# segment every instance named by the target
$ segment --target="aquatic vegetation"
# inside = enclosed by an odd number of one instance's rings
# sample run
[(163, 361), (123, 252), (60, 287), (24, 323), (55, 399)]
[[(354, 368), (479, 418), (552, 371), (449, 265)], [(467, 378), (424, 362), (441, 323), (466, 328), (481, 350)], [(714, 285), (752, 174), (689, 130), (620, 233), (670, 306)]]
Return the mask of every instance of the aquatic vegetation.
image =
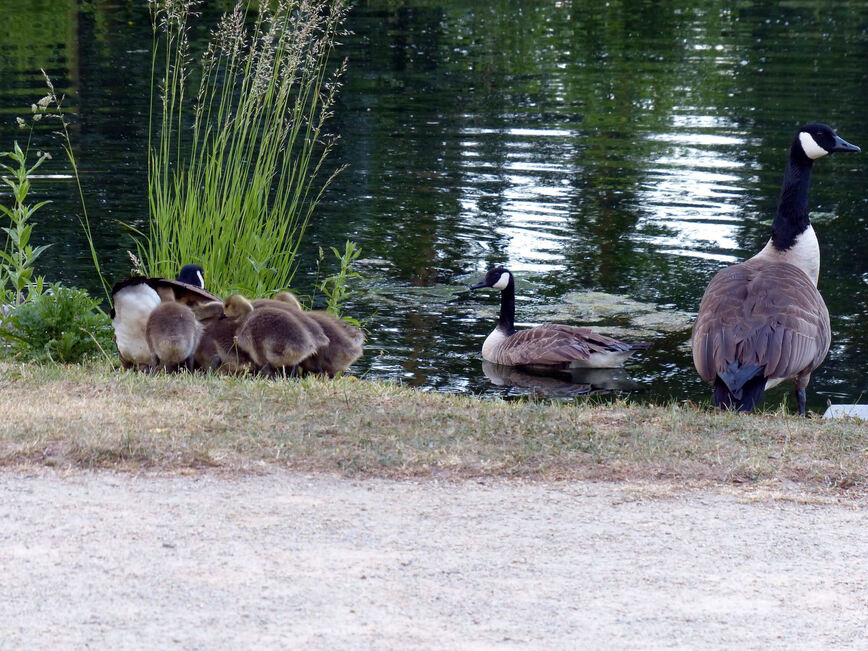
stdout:
[(346, 11), (344, 0), (280, 0), (275, 3), (238, 1), (216, 26), (201, 61), (200, 83), (191, 107), (186, 96), (192, 65), (187, 33), (196, 5), (188, 0), (150, 0), (153, 23), (152, 95), (159, 88), (159, 116), (152, 101), (148, 172), (149, 194), (149, 227), (139, 240), (139, 255), (149, 276), (172, 276), (183, 263), (193, 261), (202, 265), (214, 292), (238, 291), (256, 296), (289, 286), (295, 270), (295, 258), (304, 230), (322, 193), (340, 169), (327, 176), (321, 169), (337, 138), (325, 131), (345, 65), (330, 62)]
[[(12, 152), (0, 152), (0, 159), (10, 159), (14, 164), (0, 163), (0, 169), (9, 174), (2, 179), (11, 190), (13, 199), (11, 208), (0, 204), (0, 214), (8, 218), (10, 224), (2, 229), (8, 235), (0, 255), (0, 300), (3, 306), (0, 340), (3, 354), (27, 361), (81, 362), (86, 356), (106, 355), (112, 344), (112, 332), (108, 317), (99, 307), (100, 300), (91, 298), (86, 291), (53, 284), (46, 286), (43, 276), (34, 276), (36, 262), (49, 245), (33, 246), (30, 242), (35, 223), (30, 220), (35, 212), (50, 202), (27, 203), (33, 175), (51, 155), (46, 152), (37, 152), (37, 162), (28, 167), (28, 152), (15, 141)], [(65, 122), (59, 112), (60, 103), (47, 76), (45, 77), (51, 92), (32, 106), (33, 117), (29, 124), (22, 117), (17, 119), (19, 126), (26, 128), (46, 117), (60, 120), (63, 124), (67, 154), (75, 167)], [(95, 266), (99, 269), (86, 216), (82, 223), (90, 242)], [(48, 112), (52, 104), (58, 112)]]
[[(327, 277), (319, 284), (319, 290), (323, 292), (327, 299), (326, 309), (342, 319), (359, 326), (359, 321), (351, 317), (342, 316), (341, 311), (342, 306), (353, 292), (348, 285), (349, 280), (363, 277), (352, 267), (362, 251), (352, 241), (346, 241), (343, 254), (334, 247), (330, 247), (332, 252), (339, 262), (339, 272)], [(317, 265), (319, 269), (324, 259), (324, 252), (320, 247)]]
[(595, 323), (600, 321), (617, 319), (635, 329), (655, 333), (674, 333), (688, 330), (696, 315), (688, 312), (638, 301), (625, 296), (591, 291), (576, 291), (568, 293), (562, 298), (564, 305), (556, 307), (556, 312), (546, 314), (546, 318), (556, 321), (567, 319), (579, 320), (585, 323)]

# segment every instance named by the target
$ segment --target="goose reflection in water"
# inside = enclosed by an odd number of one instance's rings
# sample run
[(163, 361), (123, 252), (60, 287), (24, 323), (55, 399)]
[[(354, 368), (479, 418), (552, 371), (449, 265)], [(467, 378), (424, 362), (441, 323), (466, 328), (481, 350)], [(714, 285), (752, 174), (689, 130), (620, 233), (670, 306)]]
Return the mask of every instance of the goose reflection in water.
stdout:
[(638, 390), (639, 386), (626, 372), (623, 368), (599, 369), (545, 370), (501, 365), (483, 360), (482, 369), (487, 379), (497, 386), (512, 387), (546, 397), (569, 398), (581, 396), (604, 395)]

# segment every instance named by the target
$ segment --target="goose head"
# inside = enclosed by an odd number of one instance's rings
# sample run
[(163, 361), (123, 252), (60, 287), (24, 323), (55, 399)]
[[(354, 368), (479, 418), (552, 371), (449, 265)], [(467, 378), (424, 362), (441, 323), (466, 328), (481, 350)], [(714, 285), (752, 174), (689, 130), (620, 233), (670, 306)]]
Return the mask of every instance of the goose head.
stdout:
[(851, 152), (857, 153), (861, 151), (858, 146), (851, 144), (840, 138), (830, 126), (820, 123), (809, 123), (800, 128), (793, 144), (793, 154), (800, 153), (812, 161), (832, 153)]
[(204, 289), (204, 271), (202, 267), (196, 264), (188, 264), (183, 266), (177, 276), (176, 280)]
[(512, 273), (504, 267), (499, 266), (493, 268), (487, 272), (483, 280), (470, 286), (471, 290), (486, 288), (496, 289), (502, 291), (514, 285), (514, 279)]

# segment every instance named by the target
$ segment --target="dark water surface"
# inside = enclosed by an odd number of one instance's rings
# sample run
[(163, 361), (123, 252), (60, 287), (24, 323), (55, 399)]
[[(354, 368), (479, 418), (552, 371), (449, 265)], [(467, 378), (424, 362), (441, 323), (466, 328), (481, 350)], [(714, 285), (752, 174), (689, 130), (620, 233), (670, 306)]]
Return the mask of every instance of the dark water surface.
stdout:
[[(487, 394), (506, 390), (486, 379), (478, 353), (494, 322), (496, 296), (468, 294), (463, 288), (491, 265), (504, 263), (519, 275), (518, 320), (531, 325), (553, 317), (582, 290), (603, 292), (686, 312), (695, 312), (707, 281), (719, 267), (750, 257), (767, 241), (789, 143), (798, 124), (816, 120), (831, 123), (847, 141), (868, 147), (868, 2), (724, 2), (416, 1), (355, 2), (342, 49), (350, 64), (333, 127), (343, 138), (332, 162), (350, 165), (328, 192), (308, 234), (310, 245), (296, 283), (303, 292), (312, 284), (315, 245), (332, 246), (351, 238), (363, 248), (365, 284), (347, 311), (368, 320), (370, 347), (357, 372), (439, 390)], [(146, 151), (151, 29), (143, 2), (0, 1), (0, 150), (26, 134), (15, 127), (15, 117), (44, 94), (40, 66), (47, 70), (75, 110), (72, 135), (103, 263), (115, 278), (127, 273), (125, 250), (132, 247), (119, 222), (142, 225), (146, 217)], [(833, 346), (809, 390), (809, 405), (820, 410), (827, 402), (858, 401), (866, 391), (866, 191), (866, 154), (832, 157), (817, 163), (810, 204), (823, 255), (820, 288), (832, 313)], [(64, 170), (55, 140), (55, 159), (33, 194), (55, 202), (38, 213), (36, 240), (53, 243), (41, 267), (48, 278), (98, 289), (79, 225), (76, 191)], [(627, 366), (638, 397), (708, 399), (685, 346), (690, 331), (653, 329), (638, 336), (653, 339), (655, 348)], [(637, 325), (628, 313), (587, 314), (570, 322), (627, 328)], [(208, 6), (202, 19), (213, 20), (222, 4)], [(41, 130), (36, 146), (48, 146), (48, 129)]]

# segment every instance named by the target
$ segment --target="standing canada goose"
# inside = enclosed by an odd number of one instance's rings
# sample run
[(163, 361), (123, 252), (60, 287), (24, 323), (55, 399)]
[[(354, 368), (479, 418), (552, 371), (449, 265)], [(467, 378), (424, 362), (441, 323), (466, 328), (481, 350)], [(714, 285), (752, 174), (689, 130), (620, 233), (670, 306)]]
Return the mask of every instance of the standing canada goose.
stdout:
[(327, 311), (304, 311), (294, 294), (290, 292), (280, 292), (274, 296), (273, 303), (284, 305), (314, 321), (321, 327), (329, 341), (328, 345), (322, 347), (313, 355), (302, 362), (301, 366), (306, 372), (332, 377), (348, 369), (363, 353), (364, 334), (357, 328)]
[(239, 346), (251, 357), (261, 373), (272, 376), (279, 367), (288, 368), (290, 375), (296, 374), (298, 365), (306, 358), (315, 353), (317, 349), (323, 342), (317, 340), (299, 320), (286, 310), (272, 307), (264, 307), (254, 310), (253, 305), (243, 296), (237, 294), (227, 297), (224, 302), (224, 312), (227, 317), (241, 319), (236, 339)]
[(492, 288), (501, 291), (501, 302), (499, 323), (483, 343), (482, 354), (484, 360), (506, 366), (528, 366), (552, 369), (571, 368), (615, 368), (620, 366), (637, 350), (647, 349), (651, 345), (647, 343), (630, 344), (595, 333), (588, 328), (554, 324), (546, 324), (516, 332), (514, 325), (515, 303), (515, 286), (513, 274), (502, 266), (489, 270), (481, 282), (471, 285), (469, 289)]
[(168, 371), (178, 370), (183, 363), (189, 371), (193, 371), (194, 355), (202, 334), (203, 327), (189, 306), (167, 299), (150, 312), (146, 327), (146, 339), (152, 355), (151, 369), (163, 368)]
[(826, 155), (837, 152), (859, 152), (860, 148), (842, 140), (828, 125), (813, 123), (800, 128), (792, 142), (770, 241), (760, 252), (745, 262), (725, 268), (715, 275), (705, 291), (693, 329), (692, 346), (694, 364), (702, 379), (713, 385), (713, 404), (720, 408), (750, 411), (760, 402), (766, 390), (788, 379), (794, 379), (799, 413), (805, 415), (806, 389), (812, 372), (822, 363), (829, 349), (831, 338), (828, 310), (817, 288), (820, 261), (818, 242), (808, 217), (808, 197), (813, 161)]

